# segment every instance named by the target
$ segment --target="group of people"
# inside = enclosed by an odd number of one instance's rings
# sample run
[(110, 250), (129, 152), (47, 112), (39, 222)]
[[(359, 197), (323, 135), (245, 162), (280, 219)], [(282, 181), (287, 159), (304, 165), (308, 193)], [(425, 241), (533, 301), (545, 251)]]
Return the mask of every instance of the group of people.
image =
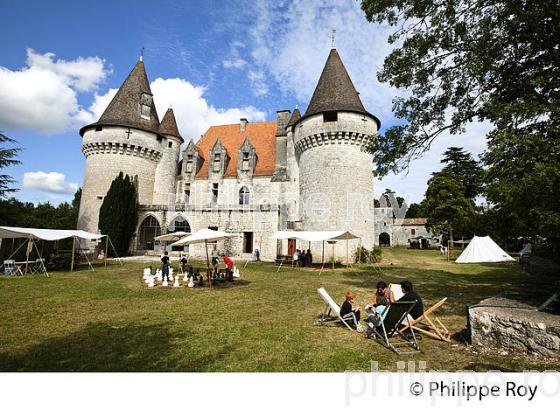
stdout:
[[(388, 310), (387, 308), (391, 303), (395, 302), (394, 292), (390, 289), (385, 281), (378, 281), (376, 288), (376, 292), (373, 298), (369, 304), (365, 306), (367, 330), (367, 337), (374, 337), (374, 329), (381, 325), (381, 322), (384, 318)], [(356, 307), (356, 296), (353, 292), (348, 291), (345, 296), (345, 300), (342, 305), (340, 311), (340, 316), (344, 319), (349, 321), (355, 326), (358, 331), (363, 331), (360, 321), (361, 315), (360, 308)], [(396, 301), (417, 301), (409, 313), (412, 319), (416, 319), (424, 314), (424, 307), (421, 297), (413, 290), (413, 286), (410, 281), (406, 280), (400, 283), (403, 296)]]
[[(212, 256), (211, 260), (212, 268), (213, 273), (217, 274), (218, 270), (219, 261), (219, 257), (221, 256), (226, 266), (226, 279), (229, 281), (233, 281), (233, 260), (227, 256), (223, 253), (218, 252), (217, 248), (215, 245), (212, 251)], [(169, 252), (165, 251), (161, 257), (162, 269), (162, 279), (165, 278), (169, 279), (169, 275), (170, 261)], [(186, 254), (182, 253), (180, 256), (180, 260), (182, 272), (187, 271), (188, 257)]]
[(306, 267), (312, 265), (312, 254), (309, 248), (307, 251), (296, 249), (296, 250), (293, 255), (292, 260), (292, 266)]

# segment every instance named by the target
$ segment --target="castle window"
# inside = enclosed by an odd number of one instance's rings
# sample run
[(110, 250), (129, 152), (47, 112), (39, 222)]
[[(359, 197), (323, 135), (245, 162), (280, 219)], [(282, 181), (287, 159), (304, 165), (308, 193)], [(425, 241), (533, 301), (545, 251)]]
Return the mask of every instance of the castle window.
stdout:
[(253, 232), (244, 232), (243, 235), (243, 252), (246, 253), (253, 253)]
[(103, 196), (97, 196), (98, 201), (99, 200), (103, 200)]
[(141, 96), (141, 110), (140, 115), (141, 113), (141, 118), (149, 120), (150, 118), (152, 101), (152, 97), (151, 95), (147, 93), (143, 93)]
[(212, 190), (212, 194), (211, 201), (212, 199), (212, 204), (217, 204), (218, 200), (218, 187), (219, 187), (217, 183), (213, 183)]
[(249, 169), (249, 154), (248, 152), (244, 152), (243, 154), (242, 167), (242, 171), (248, 171)]
[(411, 229), (411, 235), (415, 235), (416, 234), (416, 230), (415, 229)]
[(168, 147), (171, 148), (172, 148), (173, 144), (171, 141), (169, 142), (168, 143)]
[(332, 112), (327, 112), (323, 113), (323, 122), (336, 122), (338, 119), (338, 112), (334, 111), (330, 111)]
[(221, 160), (220, 154), (218, 153), (216, 153), (215, 155), (214, 153), (213, 170), (215, 172), (219, 172), (221, 168), (220, 164)]
[(184, 188), (185, 198), (185, 203), (190, 203), (191, 190), (190, 189), (190, 183), (186, 183), (188, 184), (185, 184), (185, 190)]
[(157, 137), (157, 141), (161, 143), (163, 139), (164, 138), (158, 135)]
[(98, 126), (95, 127), (95, 131), (97, 132), (102, 131), (102, 129), (103, 127), (98, 125)]
[(193, 155), (187, 155), (186, 170), (186, 172), (192, 172), (193, 170)]
[(240, 189), (239, 194), (239, 204), (242, 205), (247, 205), (249, 204), (250, 194), (249, 189), (245, 186), (244, 186)]

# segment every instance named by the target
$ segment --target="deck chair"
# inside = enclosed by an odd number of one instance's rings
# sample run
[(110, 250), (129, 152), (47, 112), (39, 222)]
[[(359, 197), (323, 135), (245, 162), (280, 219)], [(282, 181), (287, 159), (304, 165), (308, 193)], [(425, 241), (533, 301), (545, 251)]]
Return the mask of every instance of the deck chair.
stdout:
[[(351, 330), (356, 330), (358, 324), (355, 316), (352, 312), (344, 317), (340, 316), (340, 306), (336, 303), (325, 289), (322, 287), (317, 290), (319, 294), (326, 304), (325, 309), (322, 313), (320, 318), (318, 321), (319, 324), (332, 323), (336, 323), (341, 322), (347, 327)], [(334, 312), (338, 316), (334, 317), (330, 316), (330, 312)], [(349, 322), (354, 324), (354, 329), (350, 326)]]
[[(398, 354), (413, 354), (421, 352), (414, 333), (414, 329), (410, 327), (409, 313), (416, 303), (416, 301), (405, 301), (403, 302), (395, 302), (388, 305), (387, 310), (382, 321), (380, 322), (379, 326), (373, 329), (379, 340), (388, 348)], [(409, 324), (410, 331), (410, 335), (405, 335), (401, 328), (404, 320)], [(400, 336), (400, 341), (395, 341), (391, 340), (391, 336)]]
[(436, 311), (446, 302), (447, 298), (444, 298), (425, 311), (423, 315), (413, 320), (402, 329), (400, 330), (405, 331), (410, 327), (415, 330), (426, 335), (443, 341), (450, 342), (450, 334), (448, 330), (445, 326), (435, 314)]

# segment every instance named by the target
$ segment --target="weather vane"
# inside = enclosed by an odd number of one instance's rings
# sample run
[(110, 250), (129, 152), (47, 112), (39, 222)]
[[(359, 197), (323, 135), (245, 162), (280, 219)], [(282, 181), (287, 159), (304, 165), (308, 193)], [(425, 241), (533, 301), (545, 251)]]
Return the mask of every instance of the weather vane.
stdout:
[(332, 42), (331, 47), (334, 48), (335, 48), (335, 43), (336, 29), (332, 29), (331, 36), (331, 44)]
[(140, 61), (143, 61), (144, 53), (145, 48), (143, 47), (142, 46), (141, 51)]

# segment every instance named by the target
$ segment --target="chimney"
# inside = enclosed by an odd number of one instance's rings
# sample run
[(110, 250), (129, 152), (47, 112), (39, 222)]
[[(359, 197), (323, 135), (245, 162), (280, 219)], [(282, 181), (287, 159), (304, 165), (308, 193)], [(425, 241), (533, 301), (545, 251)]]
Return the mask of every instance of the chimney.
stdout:
[(240, 121), (240, 131), (243, 132), (245, 131), (246, 126), (248, 122), (249, 121), (245, 118), (241, 118)]

